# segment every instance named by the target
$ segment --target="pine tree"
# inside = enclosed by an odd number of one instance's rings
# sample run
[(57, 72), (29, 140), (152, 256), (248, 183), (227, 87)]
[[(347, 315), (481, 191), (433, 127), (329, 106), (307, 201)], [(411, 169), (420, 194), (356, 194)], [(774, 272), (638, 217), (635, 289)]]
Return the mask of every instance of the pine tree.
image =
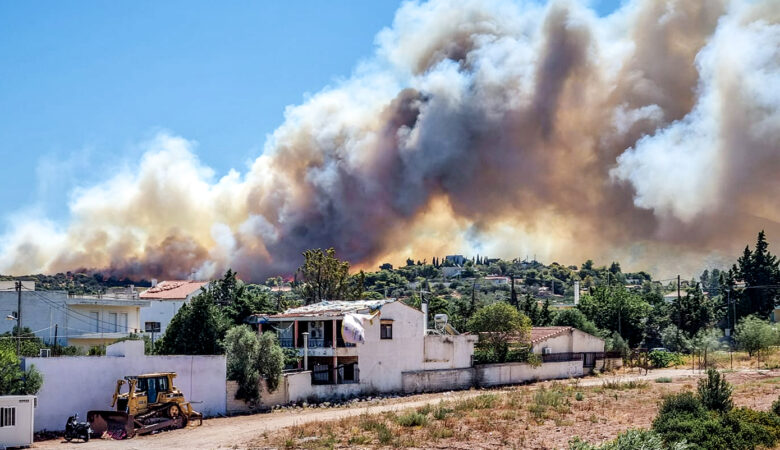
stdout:
[(540, 315), (539, 326), (549, 326), (552, 321), (552, 315), (550, 309), (550, 299), (545, 299)]
[(758, 235), (755, 249), (752, 253), (748, 245), (734, 267), (735, 275), (745, 282), (746, 289), (739, 295), (737, 306), (738, 317), (743, 317), (753, 314), (766, 318), (772, 311), (779, 296), (780, 290), (775, 287), (767, 287), (780, 284), (780, 267), (777, 258), (768, 251), (768, 243), (763, 229)]

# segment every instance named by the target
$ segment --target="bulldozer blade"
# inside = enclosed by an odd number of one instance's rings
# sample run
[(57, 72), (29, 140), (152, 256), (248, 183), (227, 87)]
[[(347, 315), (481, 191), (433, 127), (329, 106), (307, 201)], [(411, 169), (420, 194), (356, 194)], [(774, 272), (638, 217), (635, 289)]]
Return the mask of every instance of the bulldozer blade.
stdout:
[(135, 434), (134, 416), (122, 412), (106, 410), (107, 411), (94, 410), (87, 413), (87, 420), (90, 424), (94, 435), (98, 436), (102, 436), (106, 433), (114, 439), (132, 438)]
[(179, 417), (174, 419), (166, 419), (162, 421), (156, 423), (148, 424), (136, 430), (136, 434), (141, 435), (147, 434), (156, 431), (161, 430), (165, 430), (182, 428), (185, 426), (184, 417)]

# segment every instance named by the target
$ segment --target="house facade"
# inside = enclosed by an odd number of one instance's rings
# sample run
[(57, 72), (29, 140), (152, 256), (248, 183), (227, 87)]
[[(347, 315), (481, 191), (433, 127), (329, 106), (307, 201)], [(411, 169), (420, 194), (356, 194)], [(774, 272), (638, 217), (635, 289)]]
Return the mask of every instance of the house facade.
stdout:
[[(136, 293), (131, 289), (104, 296), (78, 296), (70, 295), (65, 291), (39, 291), (23, 288), (21, 295), (22, 326), (30, 329), (48, 345), (54, 345), (55, 341), (61, 346), (72, 345), (87, 349), (92, 346), (109, 344), (132, 333), (142, 332), (140, 321), (140, 309), (149, 306), (149, 302), (139, 299)], [(5, 316), (15, 316), (17, 309), (18, 293), (13, 290), (0, 290), (0, 308)], [(0, 320), (0, 333), (11, 332), (16, 325), (16, 320)]]
[[(306, 356), (303, 368), (311, 371), (311, 380), (314, 385), (355, 384), (359, 392), (400, 392), (403, 387), (403, 373), (412, 371), (463, 368), (470, 367), (473, 350), (477, 337), (473, 335), (439, 335), (427, 330), (424, 312), (396, 300), (365, 300), (324, 302), (288, 310), (281, 314), (266, 316), (258, 316), (259, 332), (276, 331), (281, 346), (298, 349), (299, 356)], [(373, 315), (374, 319), (364, 321), (365, 343), (351, 344), (344, 341), (341, 332), (344, 317), (349, 314), (362, 314)], [(309, 333), (305, 341), (304, 333)]]
[(183, 305), (187, 303), (203, 289), (208, 288), (208, 282), (200, 281), (181, 281), (171, 280), (157, 283), (140, 294), (139, 298), (150, 304), (141, 310), (140, 323), (142, 330), (147, 333), (155, 339), (163, 334), (173, 317)]
[(560, 326), (556, 327), (533, 327), (531, 331), (531, 342), (532, 352), (542, 356), (542, 362), (582, 361), (584, 371), (588, 372), (596, 368), (602, 367), (605, 356), (605, 341), (597, 337), (573, 327)]

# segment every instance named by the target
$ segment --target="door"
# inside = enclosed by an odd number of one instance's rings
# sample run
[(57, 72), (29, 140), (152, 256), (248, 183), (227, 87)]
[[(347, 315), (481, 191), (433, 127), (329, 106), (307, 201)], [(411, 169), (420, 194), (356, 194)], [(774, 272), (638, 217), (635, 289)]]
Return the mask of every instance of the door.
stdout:
[(147, 378), (147, 403), (149, 404), (157, 402), (157, 383), (155, 378)]

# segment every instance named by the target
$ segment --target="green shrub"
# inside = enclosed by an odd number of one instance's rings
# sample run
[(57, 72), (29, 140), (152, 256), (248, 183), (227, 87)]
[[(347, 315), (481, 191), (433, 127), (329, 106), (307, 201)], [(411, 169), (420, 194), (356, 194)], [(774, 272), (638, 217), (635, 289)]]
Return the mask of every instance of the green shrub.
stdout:
[(656, 368), (667, 368), (665, 367), (680, 365), (684, 364), (684, 360), (683, 356), (678, 353), (662, 351), (651, 351), (648, 356), (650, 363)]
[(730, 434), (732, 438), (731, 448), (736, 448), (751, 449), (759, 446), (763, 446), (769, 448), (774, 447), (775, 443), (780, 439), (780, 418), (771, 413), (762, 411), (757, 411), (747, 408), (736, 408), (726, 413), (722, 419), (724, 434)]
[(482, 394), (475, 397), (469, 398), (458, 402), (454, 405), (454, 409), (460, 411), (464, 411), (476, 409), (487, 409), (492, 408), (498, 403), (498, 396), (495, 394)]
[(663, 439), (659, 434), (649, 430), (634, 429), (630, 429), (620, 434), (617, 438), (601, 445), (593, 445), (586, 442), (577, 437), (569, 441), (569, 450), (663, 450), (667, 449), (674, 450), (684, 450), (692, 447), (683, 442), (671, 445), (667, 447), (664, 443)]
[(780, 438), (780, 417), (770, 413), (741, 408), (733, 409), (722, 414), (716, 411), (708, 411), (697, 397), (688, 392), (667, 397), (662, 404), (658, 415), (653, 423), (653, 430), (663, 437), (664, 441), (668, 444), (687, 442), (695, 449), (753, 449), (759, 446), (772, 447)]
[(583, 396), (582, 392), (577, 392), (575, 396), (575, 399), (578, 401), (583, 401), (584, 399), (584, 394)]
[(658, 377), (660, 378), (656, 378), (655, 381), (657, 383), (670, 383), (673, 381), (672, 378), (668, 377)]
[(778, 397), (778, 399), (772, 403), (772, 411), (775, 415), (780, 416), (780, 397)]
[(663, 437), (664, 441), (668, 443), (673, 443), (686, 441), (698, 443), (706, 440), (709, 435), (713, 434), (717, 435), (720, 426), (716, 418), (710, 416), (697, 397), (692, 392), (685, 392), (666, 397), (662, 403), (657, 416), (652, 423), (653, 430)]
[(732, 391), (732, 387), (718, 371), (714, 369), (708, 369), (706, 379), (700, 379), (698, 382), (698, 394), (702, 404), (706, 408), (714, 411), (723, 412), (729, 411), (734, 406), (731, 397)]
[(400, 416), (396, 419), (398, 424), (405, 427), (422, 426), (426, 425), (428, 421), (427, 416), (417, 412), (410, 412)]
[(444, 406), (444, 402), (440, 402), (440, 403), (433, 411), (433, 417), (437, 420), (444, 420), (447, 416), (449, 414), (453, 412), (453, 410)]

